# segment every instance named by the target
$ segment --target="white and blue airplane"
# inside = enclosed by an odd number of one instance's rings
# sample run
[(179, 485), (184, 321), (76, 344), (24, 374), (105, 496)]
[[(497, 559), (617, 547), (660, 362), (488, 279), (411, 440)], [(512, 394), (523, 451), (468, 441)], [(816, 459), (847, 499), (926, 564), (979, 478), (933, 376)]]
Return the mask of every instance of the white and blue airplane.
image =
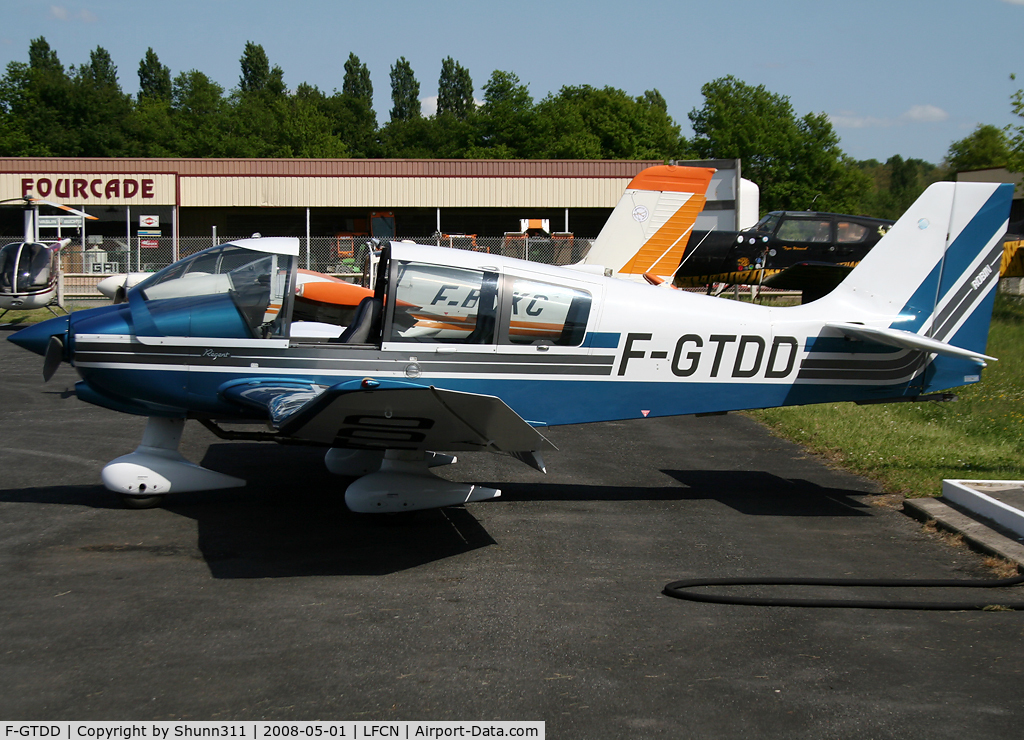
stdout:
[[(373, 294), (361, 300), (354, 319), (338, 337), (315, 337), (294, 320), (298, 239), (245, 239), (209, 249), (174, 263), (128, 292), (126, 302), (48, 320), (13, 334), (10, 341), (44, 356), (44, 378), (64, 360), (82, 377), (75, 387), (79, 400), (149, 419), (139, 448), (104, 467), (102, 481), (133, 507), (157, 505), (165, 494), (243, 485), (245, 481), (191, 464), (177, 452), (183, 426), (191, 418), (230, 438), (299, 442), (324, 446), (330, 471), (355, 478), (344, 493), (347, 507), (358, 512), (390, 512), (447, 506), (497, 497), (501, 491), (437, 478), (429, 468), (455, 461), (445, 453), (471, 450), (507, 453), (543, 471), (542, 454), (554, 448), (542, 433), (547, 426), (842, 401), (889, 401), (913, 399), (981, 380), (988, 332), (1013, 187), (1005, 184), (940, 183), (930, 187), (834, 291), (813, 303), (779, 309), (659, 288), (580, 269), (550, 266), (482, 253), (399, 243), (384, 246)], [(637, 239), (646, 240), (651, 224), (634, 218)], [(225, 430), (246, 422), (264, 426), (258, 431)]]

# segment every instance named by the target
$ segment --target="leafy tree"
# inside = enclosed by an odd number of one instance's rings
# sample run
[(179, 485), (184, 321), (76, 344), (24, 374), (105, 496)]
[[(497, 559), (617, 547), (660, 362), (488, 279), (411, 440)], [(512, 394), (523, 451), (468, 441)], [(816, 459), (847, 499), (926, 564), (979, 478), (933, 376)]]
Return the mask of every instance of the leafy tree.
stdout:
[[(703, 108), (692, 110), (689, 116), (695, 135), (692, 144), (698, 156), (704, 158), (742, 158), (744, 174), (760, 187), (762, 210), (817, 208), (827, 210), (855, 203), (867, 190), (869, 182), (850, 173), (851, 163), (846, 161), (838, 145), (839, 140), (826, 116), (810, 114), (798, 120), (788, 98), (767, 91), (763, 85), (754, 88), (730, 75), (705, 84), (702, 89), (705, 100)], [(860, 192), (850, 193), (849, 187), (857, 187)]]
[(147, 97), (137, 102), (126, 126), (126, 134), (128, 138), (128, 156), (165, 158), (179, 156), (175, 123), (172, 117), (171, 101)]
[(341, 158), (350, 156), (349, 150), (341, 139), (332, 131), (332, 124), (315, 95), (301, 94), (297, 91), (296, 95), (289, 98), (281, 133), (281, 142), (290, 157), (315, 158)]
[(64, 69), (55, 51), (51, 49), (44, 37), (40, 37), (30, 41), (29, 52), (29, 65), (32, 70), (43, 72), (49, 72), (59, 74), (64, 74)]
[(374, 155), (376, 151), (376, 141), (377, 121), (373, 106), (373, 88), (368, 69), (353, 52), (344, 65), (345, 72), (342, 91), (324, 100), (323, 109), (331, 122), (333, 132), (347, 147), (351, 156), (365, 157)]
[(546, 158), (625, 159), (668, 159), (681, 155), (680, 128), (669, 118), (662, 96), (656, 91), (649, 91), (639, 98), (633, 98), (621, 90), (609, 87), (599, 90), (588, 85), (577, 87), (563, 87), (557, 96), (550, 95), (538, 104), (538, 124), (543, 133), (541, 140), (548, 143), (538, 155)]
[(29, 63), (10, 62), (0, 87), (0, 106), (7, 115), (3, 146), (8, 154), (20, 156), (74, 156), (77, 151), (77, 136), (73, 128), (72, 82), (56, 54), (42, 36), (29, 42)]
[(241, 70), (239, 89), (241, 93), (265, 92), (275, 95), (282, 95), (285, 91), (282, 69), (278, 66), (270, 67), (269, 60), (265, 51), (262, 46), (251, 42), (247, 42), (240, 60)]
[(954, 171), (960, 171), (1005, 166), (1010, 159), (1011, 155), (1009, 140), (1003, 130), (991, 125), (979, 124), (971, 135), (951, 144), (946, 157), (948, 167)]
[(140, 89), (138, 96), (138, 101), (149, 100), (161, 100), (170, 102), (172, 89), (170, 68), (161, 64), (155, 52), (150, 46), (147, 50), (145, 57), (140, 61), (138, 73)]
[(365, 102), (368, 106), (372, 107), (373, 89), (368, 68), (354, 53), (350, 52), (349, 58), (344, 65), (345, 72), (343, 82), (342, 93)]
[(79, 66), (73, 79), (71, 110), (77, 136), (75, 147), (75, 156), (92, 156), (107, 157), (124, 156), (128, 154), (129, 146), (126, 128), (132, 109), (130, 97), (122, 91), (117, 76), (117, 70), (108, 51), (102, 47), (98, 47), (90, 53), (90, 59), (87, 64)]
[(536, 137), (536, 113), (534, 103), (527, 88), (514, 73), (495, 70), (483, 88), (484, 102), (478, 112), (479, 143), (465, 155), (469, 158), (535, 158), (538, 151), (534, 144)]
[(178, 74), (172, 82), (172, 118), (175, 134), (175, 149), (180, 157), (210, 157), (225, 156), (226, 149), (223, 141), (227, 127), (227, 105), (222, 87), (197, 70), (192, 70)]
[(390, 113), (391, 121), (404, 121), (421, 116), (421, 105), (419, 99), (420, 88), (410, 64), (403, 56), (399, 58), (391, 68), (390, 73), (393, 107)]
[[(1010, 125), (1007, 130), (1011, 151), (1011, 155), (1007, 163), (1008, 170), (1015, 172), (1024, 172), (1024, 124)], [(1024, 119), (1024, 89), (1019, 89), (1011, 96), (1012, 110), (1017, 117)], [(1015, 80), (1016, 76), (1011, 74), (1011, 80)]]
[(474, 87), (468, 70), (463, 67), (449, 56), (443, 60), (438, 86), (437, 112), (438, 116), (449, 114), (461, 120), (465, 120), (469, 114), (475, 107), (475, 103), (473, 95)]
[(853, 168), (870, 182), (869, 192), (864, 196), (860, 210), (854, 212), (884, 218), (898, 218), (929, 184), (942, 178), (946, 173), (945, 169), (918, 159), (904, 160), (900, 155), (894, 155), (884, 163), (880, 163), (876, 160), (869, 160), (853, 163)]

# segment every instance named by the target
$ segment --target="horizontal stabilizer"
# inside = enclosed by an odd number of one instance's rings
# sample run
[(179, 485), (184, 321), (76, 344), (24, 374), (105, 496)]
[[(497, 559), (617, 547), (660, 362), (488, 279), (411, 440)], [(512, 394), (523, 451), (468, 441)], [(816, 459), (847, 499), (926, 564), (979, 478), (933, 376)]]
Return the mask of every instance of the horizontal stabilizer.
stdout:
[(859, 324), (828, 322), (825, 326), (839, 331), (847, 337), (901, 348), (921, 351), (974, 361), (985, 367), (987, 361), (996, 361), (996, 358), (913, 333), (896, 329), (870, 328)]

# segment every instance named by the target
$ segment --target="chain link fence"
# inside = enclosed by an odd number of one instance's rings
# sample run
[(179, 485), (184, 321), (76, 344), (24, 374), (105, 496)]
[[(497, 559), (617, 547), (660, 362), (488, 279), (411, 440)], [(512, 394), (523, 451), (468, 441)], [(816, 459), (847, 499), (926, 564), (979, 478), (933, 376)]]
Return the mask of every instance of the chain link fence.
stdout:
[[(111, 275), (133, 272), (155, 272), (176, 261), (214, 245), (249, 237), (183, 237), (178, 239), (176, 249), (173, 237), (134, 237), (129, 241), (126, 237), (106, 238), (97, 242), (93, 236), (86, 245), (74, 241), (61, 251), (61, 265), (64, 278), (64, 296), (70, 300), (102, 297), (95, 287), (98, 282)], [(501, 237), (481, 237), (474, 235), (437, 234), (427, 237), (393, 237), (392, 241), (407, 241), (506, 256), (547, 264), (564, 265), (579, 262), (589, 252), (591, 240), (564, 234), (539, 236), (511, 233)], [(366, 256), (373, 245), (370, 237), (300, 237), (299, 264), (302, 268), (350, 279), (358, 279), (362, 274)], [(2, 238), (0, 244), (22, 241), (16, 238)]]

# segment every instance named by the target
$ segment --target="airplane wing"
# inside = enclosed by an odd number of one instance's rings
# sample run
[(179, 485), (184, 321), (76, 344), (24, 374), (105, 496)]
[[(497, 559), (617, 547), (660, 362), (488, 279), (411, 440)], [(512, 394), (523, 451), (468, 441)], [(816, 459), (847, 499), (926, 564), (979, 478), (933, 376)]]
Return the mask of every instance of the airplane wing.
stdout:
[(422, 386), (395, 381), (351, 381), (328, 387), (292, 380), (252, 380), (230, 383), (220, 390), (224, 397), (266, 411), (273, 425), (281, 434), (298, 439), (340, 447), (363, 449), (446, 450), (455, 451), (476, 450), (509, 453), (535, 467), (536, 452), (557, 448), (498, 397)]
[(828, 322), (825, 327), (837, 330), (851, 338), (907, 349), (916, 350), (970, 360), (978, 363), (983, 367), (987, 366), (985, 360), (996, 361), (996, 358), (903, 330), (880, 328), (870, 328), (860, 324)]

